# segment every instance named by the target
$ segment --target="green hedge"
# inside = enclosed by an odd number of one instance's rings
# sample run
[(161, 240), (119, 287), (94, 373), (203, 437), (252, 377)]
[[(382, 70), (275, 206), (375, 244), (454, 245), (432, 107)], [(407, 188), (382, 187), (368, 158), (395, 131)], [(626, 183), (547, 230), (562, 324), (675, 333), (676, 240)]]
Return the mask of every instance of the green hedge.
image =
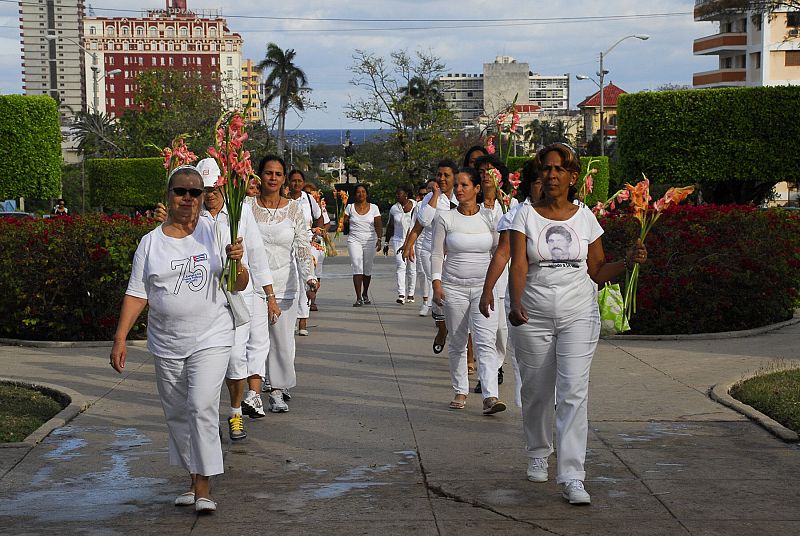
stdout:
[[(120, 307), (130, 274), (133, 255), (140, 239), (156, 225), (153, 221), (116, 216), (93, 215), (84, 217), (66, 217), (32, 220), (0, 218), (0, 299), (0, 337), (39, 340), (111, 340), (115, 331)], [(143, 316), (132, 330), (132, 336), (141, 338), (145, 334)]]
[[(642, 266), (637, 295), (637, 311), (631, 320), (632, 333), (655, 334), (705, 333), (749, 329), (790, 319), (798, 302), (800, 283), (800, 214), (794, 211), (756, 209), (748, 206), (707, 204), (698, 206), (685, 205), (666, 210), (647, 236), (648, 262)], [(629, 213), (602, 218), (600, 222), (604, 229), (603, 244), (609, 261), (621, 259), (624, 251), (638, 234), (639, 224)]]
[[(593, 206), (599, 201), (605, 202), (608, 197), (609, 184), (610, 176), (609, 161), (608, 157), (603, 157), (595, 156), (593, 157), (580, 157), (582, 166), (581, 169), (580, 180), (582, 180), (588, 170), (587, 165), (592, 161), (592, 167), (599, 171), (595, 175), (593, 185), (593, 191), (584, 201), (588, 206)], [(508, 157), (508, 166), (510, 171), (519, 171), (530, 158), (528, 157)]]
[(166, 174), (161, 156), (152, 158), (108, 159), (91, 159), (86, 162), (86, 171), (91, 194), (91, 206), (135, 207), (150, 206), (164, 201), (166, 193)]
[(735, 181), (770, 182), (775, 183), (785, 180), (796, 180), (800, 155), (800, 117), (798, 110), (800, 86), (784, 86), (647, 92), (621, 95), (618, 107), (618, 138), (617, 143), (622, 175), (629, 181), (638, 181), (643, 171), (653, 183), (687, 184)]
[(22, 197), (43, 198), (59, 197), (61, 190), (61, 135), (57, 102), (49, 96), (0, 95), (0, 171), (0, 199), (10, 199)]

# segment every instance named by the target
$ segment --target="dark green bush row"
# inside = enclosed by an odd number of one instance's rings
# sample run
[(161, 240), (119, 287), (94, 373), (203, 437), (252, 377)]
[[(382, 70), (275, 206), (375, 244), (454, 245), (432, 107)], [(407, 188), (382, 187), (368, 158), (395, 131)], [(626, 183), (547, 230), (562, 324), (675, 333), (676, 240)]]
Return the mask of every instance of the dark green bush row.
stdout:
[[(111, 217), (95, 215), (83, 217), (67, 217), (33, 220), (16, 220), (0, 217), (0, 296), (0, 337), (40, 340), (111, 340), (115, 331), (120, 307), (130, 273), (133, 255), (141, 237), (154, 227), (155, 222), (118, 216)], [(144, 317), (132, 329), (132, 337), (144, 337)]]
[(159, 202), (164, 202), (166, 190), (166, 174), (161, 156), (152, 158), (106, 159), (92, 159), (87, 161), (86, 169), (91, 195), (91, 206), (102, 207), (150, 207)]
[[(596, 156), (594, 157), (580, 157), (582, 166), (579, 180), (583, 180), (588, 170), (588, 166), (591, 161), (593, 168), (598, 170), (594, 177), (593, 190), (584, 201), (588, 206), (593, 206), (599, 201), (605, 202), (608, 198), (609, 182), (609, 158)], [(519, 171), (530, 158), (528, 157), (509, 157), (508, 162), (509, 171)]]
[(0, 171), (0, 199), (13, 199), (22, 197), (44, 198), (59, 197), (61, 188), (61, 135), (57, 102), (49, 96), (1, 95), (0, 100)]
[[(762, 210), (736, 205), (677, 206), (667, 211), (657, 222), (647, 237), (648, 261), (642, 268), (638, 288), (637, 312), (631, 320), (632, 333), (645, 334), (669, 334), (719, 332), (753, 328), (790, 319), (797, 304), (800, 285), (800, 216), (792, 212), (777, 210)], [(605, 230), (603, 241), (609, 259), (621, 259), (624, 250), (638, 234), (639, 223), (627, 214), (601, 218), (601, 224)]]

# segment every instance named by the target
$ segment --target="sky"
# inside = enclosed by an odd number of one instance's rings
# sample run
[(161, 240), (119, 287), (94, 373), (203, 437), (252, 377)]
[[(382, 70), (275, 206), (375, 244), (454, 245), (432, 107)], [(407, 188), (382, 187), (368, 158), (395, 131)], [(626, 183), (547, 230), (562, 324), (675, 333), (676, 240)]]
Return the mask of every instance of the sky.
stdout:
[[(224, 3), (219, 0), (188, 0), (189, 9), (220, 9), (231, 30), (243, 36), (245, 58), (262, 59), (268, 42), (296, 51), (296, 64), (307, 73), (314, 103), (325, 104), (323, 109), (310, 111), (300, 117), (290, 114), (286, 128), (321, 129), (371, 128), (376, 125), (354, 123), (344, 116), (344, 105), (359, 92), (350, 83), (353, 50), (364, 49), (386, 57), (394, 50), (422, 50), (437, 55), (452, 73), (482, 73), (484, 63), (492, 63), (497, 55), (507, 55), (529, 64), (532, 71), (547, 75), (570, 73), (571, 77), (571, 107), (598, 89), (592, 81), (576, 81), (574, 74), (594, 75), (598, 68), (599, 53), (629, 34), (649, 34), (650, 40), (628, 39), (605, 57), (606, 79), (629, 92), (652, 89), (666, 83), (691, 85), (692, 73), (714, 69), (717, 58), (692, 55), (693, 39), (715, 33), (712, 23), (695, 22), (691, 14), (695, 0), (660, 0), (652, 3), (639, 0), (524, 0), (515, 2), (504, 0), (414, 0), (392, 1), (370, 0), (284, 2), (245, 0)], [(0, 94), (22, 93), (19, 26), (17, 1), (0, 0)], [(139, 16), (122, 10), (164, 8), (165, 0), (86, 0), (97, 16)]]

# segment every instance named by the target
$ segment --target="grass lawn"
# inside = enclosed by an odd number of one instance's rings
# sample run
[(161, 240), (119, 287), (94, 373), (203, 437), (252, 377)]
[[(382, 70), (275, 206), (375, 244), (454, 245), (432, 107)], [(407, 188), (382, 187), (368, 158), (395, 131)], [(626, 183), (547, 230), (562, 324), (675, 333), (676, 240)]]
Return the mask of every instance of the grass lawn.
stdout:
[(20, 442), (40, 426), (62, 410), (62, 405), (56, 400), (37, 390), (6, 383), (0, 383), (0, 443)]
[(759, 375), (735, 385), (731, 390), (731, 396), (765, 414), (790, 429), (800, 434), (800, 369), (782, 370)]

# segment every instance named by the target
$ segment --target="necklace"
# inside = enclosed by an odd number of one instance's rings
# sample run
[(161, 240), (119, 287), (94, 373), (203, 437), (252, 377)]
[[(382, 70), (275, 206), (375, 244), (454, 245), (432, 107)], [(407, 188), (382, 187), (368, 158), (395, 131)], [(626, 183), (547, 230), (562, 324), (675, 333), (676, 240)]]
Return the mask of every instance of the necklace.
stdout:
[(280, 208), (281, 199), (279, 198), (275, 207), (271, 209), (266, 206), (266, 202), (262, 198), (258, 198), (258, 204), (266, 210), (268, 214), (268, 222), (270, 223), (273, 221), (278, 209)]
[(479, 212), (479, 207), (477, 206), (474, 207), (474, 211), (470, 213), (466, 213), (467, 208), (463, 208), (460, 205), (457, 209), (460, 214), (467, 216), (473, 216)]

